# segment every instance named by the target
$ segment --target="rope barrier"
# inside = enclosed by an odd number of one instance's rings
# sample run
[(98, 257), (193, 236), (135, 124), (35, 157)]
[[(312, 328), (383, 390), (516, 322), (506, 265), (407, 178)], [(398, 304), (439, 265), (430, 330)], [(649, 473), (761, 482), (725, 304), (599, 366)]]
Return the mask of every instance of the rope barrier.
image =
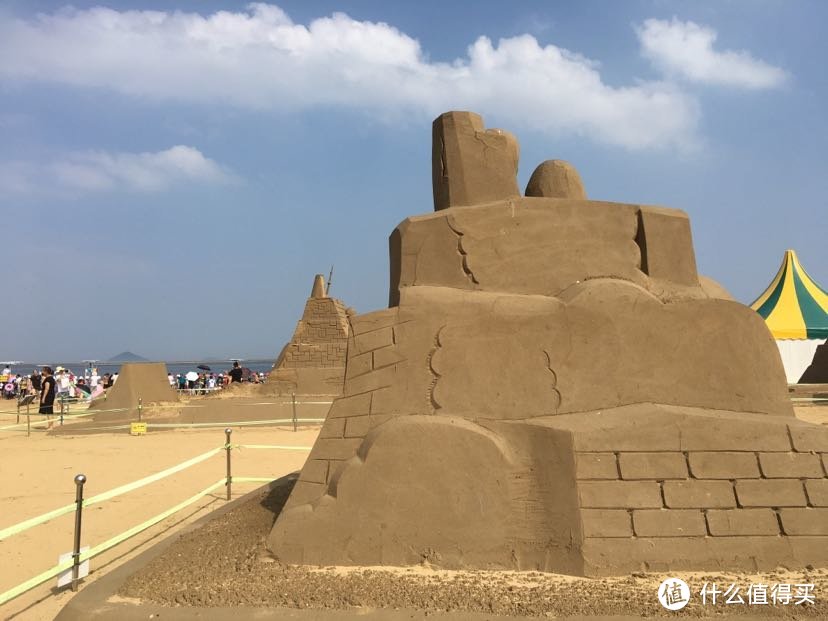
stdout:
[[(76, 502), (8, 527), (0, 532), (0, 540), (21, 532), (59, 516), (95, 504), (100, 503), (157, 481), (201, 462), (220, 452), (227, 450), (228, 466), (227, 475), (196, 494), (167, 510), (84, 552), (78, 553), (77, 549), (80, 533), (76, 531), (76, 560), (71, 558), (0, 594), (1, 605), (69, 569), (110, 549), (167, 518), (223, 486), (227, 486), (229, 501), (230, 497), (230, 482), (245, 483), (267, 483), (273, 481), (274, 477), (231, 477), (230, 471), (229, 450), (236, 448), (298, 450), (309, 451), (312, 447), (304, 446), (276, 445), (234, 445), (229, 443), (230, 429), (227, 429), (227, 440), (225, 444), (162, 471), (89, 498), (82, 501), (82, 487)], [(76, 529), (80, 523), (76, 521)]]
[[(95, 557), (163, 520), (175, 513), (197, 501), (204, 496), (225, 485), (225, 479), (222, 478), (197, 494), (144, 522), (80, 554), (78, 561), (80, 563)], [(69, 559), (3, 593), (0, 593), (0, 605), (5, 603), (51, 578), (71, 568), (74, 563), (74, 559)]]
[[(83, 501), (82, 506), (85, 507), (102, 502), (134, 490), (169, 476), (203, 461), (225, 449), (224, 445), (209, 451), (180, 464), (141, 479), (88, 498)], [(12, 535), (16, 534), (60, 516), (76, 510), (76, 504), (72, 503), (49, 512), (8, 527), (0, 531), (0, 541)]]
[[(294, 419), (269, 419), (271, 420), (249, 421), (217, 422), (193, 423), (147, 423), (147, 429), (196, 428), (228, 427), (237, 427), (265, 425), (284, 423), (292, 423)], [(130, 429), (130, 424), (124, 424), (120, 425), (112, 425), (96, 427), (86, 427), (82, 429), (83, 432), (94, 431), (112, 431)], [(327, 419), (297, 419), (297, 423), (322, 423)]]
[[(256, 421), (213, 422), (197, 423), (148, 423), (148, 428), (162, 428), (185, 427), (209, 427), (216, 426), (227, 427), (282, 423), (292, 423), (294, 419), (275, 419)], [(307, 422), (314, 423), (323, 422), (327, 419), (321, 418), (315, 418), (313, 419), (295, 419), (298, 423)]]
[[(61, 419), (60, 413), (53, 413), (49, 418), (37, 420), (30, 423), (31, 427), (53, 424)], [(77, 418), (81, 418), (93, 415), (102, 412), (96, 410), (75, 414), (64, 414), (63, 417), (64, 422)], [(18, 424), (0, 427), (0, 431), (14, 430), (20, 428), (26, 429), (28, 423), (16, 423)], [(126, 411), (130, 411), (126, 408), (108, 410), (109, 412)], [(37, 416), (41, 417), (46, 416), (38, 413), (34, 413), (30, 416)], [(25, 417), (25, 414), (20, 415)]]
[[(161, 429), (166, 428), (202, 428), (236, 426), (248, 426), (287, 423), (293, 423), (295, 419), (271, 419), (252, 421), (237, 421), (190, 423), (147, 423), (148, 429), (155, 428)], [(85, 427), (83, 431), (130, 429), (129, 423), (120, 425), (110, 425), (95, 427)], [(86, 417), (103, 411), (95, 411), (80, 414), (64, 415), (64, 421)], [(60, 418), (55, 414), (55, 418), (31, 422), (31, 427), (53, 424)], [(322, 423), (327, 419), (321, 418), (303, 418), (296, 419), (296, 423)], [(0, 431), (9, 431), (26, 428), (26, 422), (13, 425), (0, 427)], [(108, 411), (127, 411), (126, 409)]]
[[(143, 410), (154, 409), (204, 408), (206, 405), (173, 402), (169, 402), (164, 404), (149, 404), (141, 406)], [(291, 405), (293, 401), (266, 401), (268, 402), (241, 403), (236, 405), (248, 407), (252, 406), (273, 405)], [(137, 409), (137, 405), (133, 408), (95, 409), (93, 413), (104, 413), (129, 411)], [(297, 401), (296, 405), (331, 405), (334, 401)], [(0, 414), (14, 415), (18, 415), (17, 409), (13, 410), (0, 410)], [(65, 417), (76, 416), (79, 414), (70, 414), (66, 413)], [(31, 411), (31, 416), (40, 414), (35, 411)], [(20, 411), (20, 416), (25, 415), (25, 411)], [(89, 402), (83, 402), (83, 405), (88, 405)], [(81, 415), (88, 415), (87, 412)], [(213, 401), (218, 402), (221, 400), (214, 400)]]
[(272, 449), (295, 450), (305, 450), (309, 451), (313, 448), (309, 446), (300, 446), (278, 445), (235, 445), (236, 448), (261, 449)]
[(80, 562), (90, 559), (154, 525), (193, 503), (217, 489), (225, 485), (226, 481), (224, 477), (217, 481), (188, 499), (132, 528), (112, 538), (80, 555)]
[(75, 562), (71, 558), (59, 564), (3, 593), (0, 593), (0, 605), (5, 603), (46, 581), (71, 568)]
[[(292, 405), (293, 401), (280, 401), (276, 402), (267, 402), (245, 403), (240, 403), (236, 405), (243, 406), (275, 405)], [(333, 401), (297, 401), (295, 405), (310, 405), (314, 404), (325, 405), (329, 405), (333, 403)]]

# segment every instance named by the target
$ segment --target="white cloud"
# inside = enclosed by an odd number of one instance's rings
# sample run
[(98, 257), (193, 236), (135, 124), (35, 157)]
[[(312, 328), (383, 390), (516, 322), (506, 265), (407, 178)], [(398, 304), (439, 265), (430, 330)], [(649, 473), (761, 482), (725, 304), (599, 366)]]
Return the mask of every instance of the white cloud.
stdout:
[(690, 81), (754, 89), (765, 89), (778, 87), (786, 81), (787, 73), (781, 69), (755, 58), (748, 51), (713, 50), (717, 35), (715, 30), (690, 21), (682, 22), (673, 17), (672, 21), (649, 19), (636, 29), (641, 46), (642, 54), (661, 70), (670, 75), (677, 75)]
[(233, 182), (237, 178), (214, 161), (206, 157), (197, 149), (189, 146), (178, 145), (162, 151), (139, 153), (111, 153), (100, 151), (74, 152), (44, 163), (21, 161), (0, 162), (0, 192), (14, 195), (29, 194), (72, 194), (116, 190), (122, 191), (155, 192), (167, 189), (174, 185), (185, 183), (207, 183), (211, 184)]
[(245, 12), (221, 11), (208, 16), (184, 12), (120, 11), (104, 8), (84, 10), (68, 9), (30, 19), (7, 19), (0, 22), (0, 78), (51, 82), (76, 86), (112, 89), (129, 96), (160, 101), (228, 105), (250, 109), (288, 110), (321, 106), (346, 106), (396, 120), (411, 114), (431, 117), (450, 109), (471, 109), (503, 120), (512, 129), (531, 129), (551, 135), (566, 133), (635, 149), (692, 144), (699, 114), (695, 100), (666, 82), (634, 82), (618, 89), (603, 82), (596, 63), (555, 45), (542, 46), (529, 34), (493, 42), (482, 36), (469, 46), (466, 55), (450, 63), (430, 61), (417, 41), (388, 24), (358, 21), (340, 13), (310, 21), (308, 25), (294, 23), (280, 7), (252, 3)]

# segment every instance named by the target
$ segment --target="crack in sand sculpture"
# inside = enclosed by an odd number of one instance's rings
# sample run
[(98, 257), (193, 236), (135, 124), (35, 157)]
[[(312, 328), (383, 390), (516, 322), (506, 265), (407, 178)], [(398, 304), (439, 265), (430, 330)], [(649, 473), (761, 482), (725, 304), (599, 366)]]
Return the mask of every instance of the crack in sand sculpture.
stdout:
[(697, 272), (688, 217), (679, 210), (588, 200), (576, 171), (564, 162), (545, 162), (535, 171), (524, 198), (516, 190), (518, 143), (508, 134), (484, 129), (481, 117), (454, 111), (435, 120), (433, 163), (435, 213), (406, 219), (390, 236), (391, 280), (389, 309), (350, 317), (344, 396), (336, 400), (286, 507), (272, 529), (268, 546), (285, 563), (403, 565), (428, 561), (445, 567), (535, 569), (586, 575), (686, 569), (763, 569), (828, 564), (828, 430), (794, 419), (778, 351), (761, 318)]

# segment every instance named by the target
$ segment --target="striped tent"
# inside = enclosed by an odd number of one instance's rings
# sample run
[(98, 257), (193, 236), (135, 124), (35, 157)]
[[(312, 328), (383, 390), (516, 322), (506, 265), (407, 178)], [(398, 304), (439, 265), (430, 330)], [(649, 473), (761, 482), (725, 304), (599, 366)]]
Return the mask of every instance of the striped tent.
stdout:
[(751, 305), (765, 320), (779, 347), (789, 383), (796, 383), (811, 362), (817, 347), (828, 338), (828, 293), (813, 281), (803, 268), (794, 250), (786, 250), (782, 263), (775, 277), (769, 286)]

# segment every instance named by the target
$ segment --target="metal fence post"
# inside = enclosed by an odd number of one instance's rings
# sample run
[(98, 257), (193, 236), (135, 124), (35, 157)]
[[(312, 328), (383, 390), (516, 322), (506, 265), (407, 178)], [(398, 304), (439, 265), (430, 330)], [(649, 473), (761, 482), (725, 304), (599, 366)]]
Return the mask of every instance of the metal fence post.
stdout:
[(138, 422), (142, 422), (142, 399), (140, 396), (138, 399), (138, 410), (137, 408), (138, 414)]
[(86, 476), (83, 474), (77, 474), (74, 479), (76, 486), (76, 506), (74, 535), (72, 581), (72, 591), (78, 591), (79, 571), (80, 562), (79, 562), (81, 539), (82, 509), (83, 503), (83, 487), (86, 481)]
[(296, 401), (295, 391), (292, 395), (292, 415), (293, 429), (295, 433), (297, 430), (297, 422)]
[(226, 439), (226, 447), (225, 445), (226, 453), (226, 500), (231, 500), (231, 486), (232, 482), (231, 467), (231, 439), (232, 429), (226, 427), (225, 431)]

